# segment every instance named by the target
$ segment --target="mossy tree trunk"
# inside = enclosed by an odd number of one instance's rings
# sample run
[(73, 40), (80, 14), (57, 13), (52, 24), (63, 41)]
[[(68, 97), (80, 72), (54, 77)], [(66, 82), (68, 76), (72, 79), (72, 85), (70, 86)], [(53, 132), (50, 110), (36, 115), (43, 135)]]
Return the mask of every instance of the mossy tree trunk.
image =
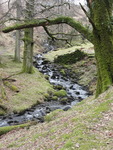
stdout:
[[(23, 62), (23, 72), (28, 73), (33, 73), (33, 59), (32, 61), (33, 57), (33, 28), (26, 28), (24, 31), (24, 50), (23, 59), (24, 57)], [(25, 18), (27, 24), (33, 17), (34, 9), (34, 0), (29, 0), (27, 1), (26, 2), (26, 9)]]
[(101, 93), (105, 91), (107, 88), (113, 84), (113, 30), (111, 22), (112, 7), (111, 7), (113, 2), (111, 2), (108, 0), (110, 2), (106, 3), (106, 1), (96, 0), (92, 3), (92, 8), (91, 12), (92, 16), (91, 17), (94, 23), (93, 31), (94, 39), (94, 43), (95, 55), (97, 63), (97, 72), (98, 78), (96, 92), (96, 96), (97, 96)]
[(23, 62), (23, 72), (30, 73), (34, 72), (33, 71), (33, 28), (28, 28), (30, 29), (25, 29), (24, 34), (24, 47)]

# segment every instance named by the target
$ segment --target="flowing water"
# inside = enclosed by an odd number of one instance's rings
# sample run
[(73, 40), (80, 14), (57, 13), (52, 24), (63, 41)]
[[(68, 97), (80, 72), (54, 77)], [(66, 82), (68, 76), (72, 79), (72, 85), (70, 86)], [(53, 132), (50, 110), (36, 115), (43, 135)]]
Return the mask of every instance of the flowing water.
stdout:
[(49, 82), (54, 85), (56, 86), (59, 85), (63, 87), (66, 90), (67, 94), (67, 99), (69, 99), (69, 100), (65, 105), (63, 104), (59, 101), (52, 101), (46, 102), (42, 104), (40, 104), (31, 108), (27, 110), (22, 114), (14, 114), (14, 113), (3, 116), (0, 116), (0, 127), (4, 126), (8, 126), (17, 124), (21, 124), (26, 122), (30, 120), (35, 120), (39, 122), (43, 122), (44, 121), (43, 117), (48, 113), (49, 113), (54, 110), (58, 109), (62, 109), (62, 110), (66, 111), (72, 107), (74, 105), (80, 101), (88, 97), (88, 93), (87, 91), (83, 89), (83, 87), (79, 85), (71, 79), (69, 75), (65, 76), (65, 77), (60, 73), (58, 65), (49, 62), (44, 59), (42, 54), (39, 54), (35, 56), (35, 65), (42, 74), (48, 75)]

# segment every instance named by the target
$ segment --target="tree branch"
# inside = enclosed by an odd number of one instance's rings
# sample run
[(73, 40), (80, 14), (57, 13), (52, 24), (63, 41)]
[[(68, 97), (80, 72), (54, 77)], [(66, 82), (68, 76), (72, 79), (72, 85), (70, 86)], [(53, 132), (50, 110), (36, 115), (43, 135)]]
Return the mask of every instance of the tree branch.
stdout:
[(84, 7), (83, 7), (81, 3), (79, 3), (82, 9), (89, 20), (89, 21), (92, 25), (94, 29), (96, 29), (95, 25), (93, 21), (89, 15), (88, 14)]
[(65, 2), (65, 3), (57, 5), (47, 6), (48, 5), (39, 4), (43, 7), (45, 8), (39, 13), (42, 13), (56, 7), (60, 7), (64, 5), (68, 5), (70, 10), (70, 4), (67, 2)]
[(53, 42), (55, 39), (55, 38), (48, 30), (46, 26), (43, 26), (44, 29), (49, 36), (52, 40)]
[(73, 18), (62, 16), (60, 17), (59, 17), (52, 19), (43, 19), (33, 20), (28, 23), (16, 24), (12, 26), (7, 27), (2, 30), (5, 34), (6, 33), (16, 30), (20, 30), (21, 29), (34, 27), (45, 26), (49, 26), (57, 24), (65, 24), (63, 23), (67, 24), (76, 30), (80, 33), (88, 40), (92, 43), (93, 43), (93, 36), (92, 31), (91, 31), (83, 26), (82, 24), (76, 21)]

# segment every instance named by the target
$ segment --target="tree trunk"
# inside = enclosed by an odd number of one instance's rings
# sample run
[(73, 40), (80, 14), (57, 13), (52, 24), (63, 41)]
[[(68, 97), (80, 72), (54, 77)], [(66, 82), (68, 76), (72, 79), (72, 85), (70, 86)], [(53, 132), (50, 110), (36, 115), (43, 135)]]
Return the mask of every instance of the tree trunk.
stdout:
[[(14, 60), (17, 62), (20, 62), (20, 40), (21, 32), (19, 29), (17, 32), (16, 30), (16, 35), (15, 48), (15, 56)], [(16, 3), (16, 5), (17, 9), (16, 7), (17, 11), (17, 19), (19, 19), (20, 19), (21, 15), (21, 0), (17, 0)], [(18, 20), (16, 21), (19, 22)]]
[[(106, 5), (106, 3), (101, 1), (102, 0), (95, 0), (95, 2), (93, 5), (93, 22), (95, 23), (95, 27), (93, 28), (94, 42), (95, 55), (97, 63), (97, 75), (98, 79), (97, 81), (96, 96), (97, 96), (106, 90), (107, 88), (113, 84), (113, 38), (112, 29), (112, 25), (110, 25), (110, 13), (111, 15), (110, 10)], [(104, 12), (104, 16), (103, 14)]]
[(15, 49), (15, 56), (14, 60), (17, 62), (20, 62), (20, 30), (18, 31), (16, 31), (16, 36)]
[(33, 73), (33, 28), (28, 28), (30, 29), (25, 29), (24, 34), (24, 54), (23, 57), (24, 55), (23, 60), (23, 72), (29, 73)]
[(109, 39), (110, 38), (107, 38), (104, 34), (101, 38), (101, 39), (97, 37), (97, 34), (96, 36), (97, 38), (95, 40), (95, 46), (94, 44), (95, 50), (95, 54), (97, 65), (97, 75), (98, 79), (97, 81), (96, 96), (97, 96), (101, 93), (105, 91), (109, 86), (113, 84), (113, 46)]
[[(24, 30), (24, 49), (23, 60), (24, 58), (23, 63), (23, 72), (28, 73), (33, 73), (33, 28), (28, 28)], [(26, 23), (30, 21), (32, 18), (33, 20), (34, 6), (34, 0), (30, 1), (32, 0), (28, 0), (27, 2), (26, 0), (26, 12), (25, 17)]]

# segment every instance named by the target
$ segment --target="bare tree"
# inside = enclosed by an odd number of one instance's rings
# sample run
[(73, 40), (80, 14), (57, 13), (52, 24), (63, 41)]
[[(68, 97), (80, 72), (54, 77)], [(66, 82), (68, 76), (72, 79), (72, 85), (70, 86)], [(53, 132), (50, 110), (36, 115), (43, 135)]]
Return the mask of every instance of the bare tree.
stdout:
[[(17, 32), (16, 30), (16, 35), (15, 48), (15, 60), (16, 62), (20, 62), (20, 44), (21, 32), (19, 29)], [(18, 23), (21, 18), (21, 13), (22, 7), (21, 0), (16, 0), (16, 11), (17, 21)]]

